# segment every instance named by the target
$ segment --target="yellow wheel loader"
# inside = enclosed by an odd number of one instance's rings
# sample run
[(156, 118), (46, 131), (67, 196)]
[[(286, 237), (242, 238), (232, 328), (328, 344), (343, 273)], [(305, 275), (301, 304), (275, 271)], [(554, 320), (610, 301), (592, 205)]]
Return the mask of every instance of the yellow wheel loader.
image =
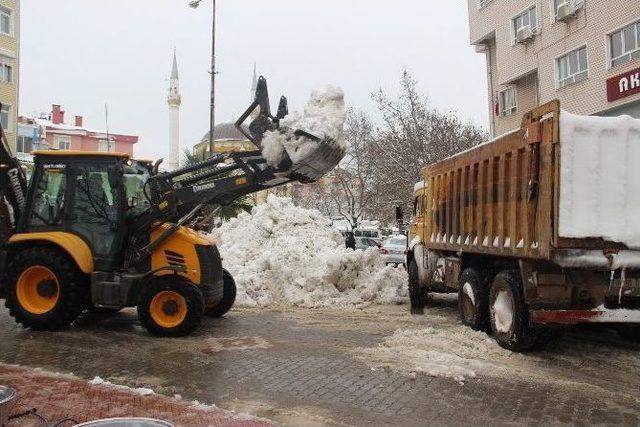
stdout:
[[(271, 116), (265, 78), (260, 77), (254, 102), (237, 124), (259, 148), (255, 151), (215, 155), (195, 165), (167, 173), (158, 173), (159, 163), (136, 162), (124, 154), (74, 151), (38, 151), (34, 153), (34, 170), (28, 183), (22, 168), (10, 152), (3, 133), (0, 159), (0, 296), (16, 321), (26, 327), (38, 330), (57, 330), (70, 324), (85, 310), (92, 309), (116, 311), (125, 307), (137, 307), (139, 319), (151, 334), (161, 336), (180, 336), (188, 334), (196, 328), (204, 315), (221, 316), (232, 307), (235, 297), (235, 285), (231, 276), (223, 267), (219, 252), (212, 240), (189, 228), (204, 205), (225, 205), (242, 196), (293, 181), (312, 182), (333, 168), (344, 155), (343, 149), (330, 139), (320, 139), (301, 130), (296, 135), (317, 141), (317, 149), (295, 164), (285, 158), (279, 167), (268, 166), (259, 149), (263, 134), (268, 131), (288, 131), (279, 127), (279, 122), (287, 113), (286, 98), (282, 97), (277, 115)], [(247, 131), (241, 124), (255, 109), (260, 110)]]

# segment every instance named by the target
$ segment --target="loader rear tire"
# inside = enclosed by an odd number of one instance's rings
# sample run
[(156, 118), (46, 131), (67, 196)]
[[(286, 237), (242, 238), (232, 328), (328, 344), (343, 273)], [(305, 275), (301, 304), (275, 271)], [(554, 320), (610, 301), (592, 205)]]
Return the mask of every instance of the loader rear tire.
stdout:
[(223, 298), (219, 303), (211, 307), (205, 309), (205, 314), (210, 317), (220, 317), (227, 313), (234, 305), (236, 297), (236, 286), (235, 281), (232, 276), (227, 270), (223, 270)]
[(194, 285), (179, 276), (170, 275), (155, 278), (148, 283), (142, 291), (137, 309), (139, 319), (151, 335), (166, 337), (176, 337), (188, 335), (196, 329), (201, 322), (204, 311), (204, 301), (201, 291)]
[(20, 251), (14, 255), (8, 268), (7, 281), (7, 297), (4, 305), (9, 309), (10, 314), (19, 323), (34, 330), (60, 330), (72, 323), (84, 309), (84, 302), (89, 289), (88, 284), (84, 283), (83, 276), (73, 261), (59, 250), (48, 247), (34, 247)]

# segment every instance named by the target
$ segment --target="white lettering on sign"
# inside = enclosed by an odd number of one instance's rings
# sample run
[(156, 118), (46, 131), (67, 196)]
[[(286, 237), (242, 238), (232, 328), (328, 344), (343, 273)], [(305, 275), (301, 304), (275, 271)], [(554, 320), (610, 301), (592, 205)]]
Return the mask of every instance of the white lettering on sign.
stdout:
[(621, 93), (625, 92), (629, 90), (629, 81), (627, 77), (623, 77), (625, 78), (620, 79), (619, 85), (619, 89), (620, 93)]
[(633, 75), (631, 75), (631, 89), (640, 88), (640, 72)]

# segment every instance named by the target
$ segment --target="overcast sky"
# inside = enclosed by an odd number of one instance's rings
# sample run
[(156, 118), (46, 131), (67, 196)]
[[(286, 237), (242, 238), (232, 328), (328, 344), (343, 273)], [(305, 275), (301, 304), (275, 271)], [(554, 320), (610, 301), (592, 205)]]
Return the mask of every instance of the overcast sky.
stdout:
[[(304, 104), (311, 90), (333, 84), (344, 88), (348, 104), (374, 114), (376, 109), (369, 95), (380, 87), (392, 93), (397, 91), (402, 68), (408, 68), (420, 84), (420, 89), (436, 107), (456, 111), (464, 118), (486, 127), (488, 123), (484, 58), (469, 45), (467, 7), (464, 0), (367, 0), (218, 0), (217, 41), (217, 122), (232, 121), (248, 106), (253, 63), (268, 80), (272, 103), (282, 94), (288, 95), (291, 109), (298, 109)], [(104, 104), (109, 104), (109, 127), (112, 132), (140, 135), (141, 140), (135, 149), (136, 156), (147, 158), (166, 157), (168, 152), (168, 110), (166, 99), (173, 46), (177, 48), (183, 102), (181, 109), (181, 145), (191, 147), (208, 130), (210, 29), (211, 1), (205, 0), (197, 11), (188, 7), (188, 0), (23, 0), (22, 8), (20, 113), (28, 115), (49, 111), (52, 103), (61, 104), (66, 111), (66, 122), (72, 122), (75, 114), (85, 116), (85, 126), (95, 129), (105, 129)]]

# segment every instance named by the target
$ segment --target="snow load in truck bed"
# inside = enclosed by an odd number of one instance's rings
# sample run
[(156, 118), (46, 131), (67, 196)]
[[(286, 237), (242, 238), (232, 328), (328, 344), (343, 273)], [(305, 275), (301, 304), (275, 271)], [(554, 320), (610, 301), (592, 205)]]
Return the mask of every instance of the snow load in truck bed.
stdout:
[(560, 118), (561, 167), (559, 219), (559, 236), (570, 238), (602, 238), (606, 240), (625, 244), (631, 248), (640, 249), (640, 120), (625, 116), (609, 118), (602, 117), (578, 116), (562, 111)]

